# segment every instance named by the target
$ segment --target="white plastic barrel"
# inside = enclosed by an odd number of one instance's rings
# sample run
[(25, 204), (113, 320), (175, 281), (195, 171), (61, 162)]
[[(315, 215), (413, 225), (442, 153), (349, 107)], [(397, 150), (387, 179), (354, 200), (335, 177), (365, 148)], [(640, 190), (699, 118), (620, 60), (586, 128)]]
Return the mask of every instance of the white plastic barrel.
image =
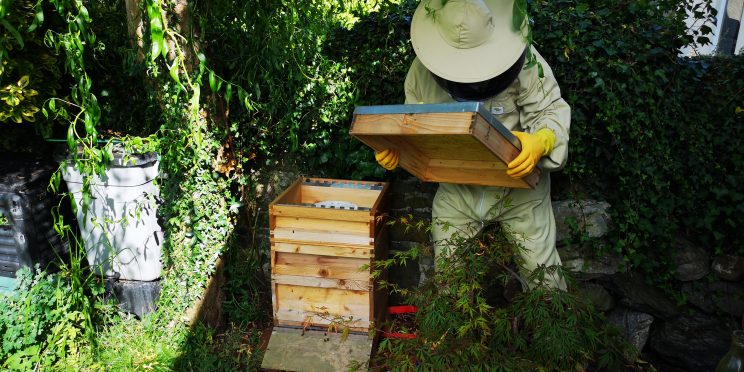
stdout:
[(83, 213), (82, 198), (83, 177), (69, 163), (64, 170), (63, 177), (77, 205), (77, 219), (84, 243), (89, 264), (98, 272), (102, 271), (104, 275), (127, 280), (151, 281), (159, 278), (161, 271), (161, 250), (163, 235), (156, 216), (157, 206), (154, 201), (159, 194), (159, 190), (154, 181), (158, 175), (158, 162), (155, 157), (150, 160), (136, 165), (108, 167), (103, 177), (95, 177), (91, 182), (92, 198), (86, 214)]

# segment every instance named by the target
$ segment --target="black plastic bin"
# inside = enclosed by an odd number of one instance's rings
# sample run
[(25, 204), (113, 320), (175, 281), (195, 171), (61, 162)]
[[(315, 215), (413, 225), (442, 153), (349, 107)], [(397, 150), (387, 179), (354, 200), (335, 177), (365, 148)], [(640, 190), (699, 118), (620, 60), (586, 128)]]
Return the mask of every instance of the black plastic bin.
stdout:
[(50, 179), (57, 166), (50, 163), (0, 155), (0, 211), (7, 221), (5, 224), (0, 224), (0, 276), (14, 277), (17, 270), (23, 266), (33, 267), (37, 262), (44, 269), (59, 256), (66, 257), (68, 250), (54, 230), (51, 209), (57, 202), (55, 196), (47, 191)]

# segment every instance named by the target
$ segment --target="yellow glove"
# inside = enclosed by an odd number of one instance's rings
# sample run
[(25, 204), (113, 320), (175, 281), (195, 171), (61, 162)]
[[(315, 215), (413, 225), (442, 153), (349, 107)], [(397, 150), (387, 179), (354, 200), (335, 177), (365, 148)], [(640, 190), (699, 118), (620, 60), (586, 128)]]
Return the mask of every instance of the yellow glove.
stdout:
[(532, 134), (516, 131), (511, 132), (520, 140), (522, 149), (519, 155), (512, 161), (508, 165), (507, 174), (514, 178), (522, 178), (530, 174), (541, 158), (551, 152), (555, 144), (555, 135), (553, 131), (547, 128), (543, 128)]
[(387, 149), (375, 153), (375, 157), (378, 163), (384, 168), (388, 170), (392, 170), (396, 168), (398, 164), (400, 159), (399, 155), (399, 151), (396, 149)]

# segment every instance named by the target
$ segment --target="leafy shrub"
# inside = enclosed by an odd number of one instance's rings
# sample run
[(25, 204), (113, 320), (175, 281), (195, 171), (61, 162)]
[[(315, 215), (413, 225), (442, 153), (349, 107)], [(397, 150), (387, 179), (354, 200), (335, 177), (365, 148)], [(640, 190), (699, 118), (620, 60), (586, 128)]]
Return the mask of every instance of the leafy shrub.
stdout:
[[(409, 340), (388, 339), (381, 341), (379, 363), (396, 370), (439, 370), (449, 367), (467, 367), (472, 370), (572, 370), (594, 364), (602, 370), (621, 370), (625, 363), (624, 355), (630, 355), (630, 347), (616, 330), (607, 326), (602, 313), (572, 291), (565, 292), (549, 289), (545, 277), (550, 276), (568, 277), (559, 267), (540, 267), (529, 276), (530, 288), (509, 299), (497, 294), (512, 280), (522, 280), (511, 267), (520, 262), (519, 248), (498, 225), (487, 225), (485, 229), (472, 238), (464, 238), (455, 233), (453, 237), (441, 243), (447, 245), (450, 258), (439, 255), (436, 261), (436, 273), (427, 273), (427, 282), (414, 290), (403, 289), (388, 283), (384, 283), (418, 308), (416, 338)], [(397, 253), (393, 258), (375, 263), (377, 276), (382, 268), (415, 260), (420, 250), (415, 249), (404, 253)]]
[(96, 17), (91, 27), (100, 44), (98, 52), (86, 54), (87, 71), (94, 81), (92, 89), (98, 99), (101, 112), (99, 131), (110, 136), (146, 136), (155, 132), (161, 124), (157, 117), (159, 106), (151, 103), (158, 98), (152, 90), (154, 82), (152, 78), (147, 76), (147, 67), (144, 61), (137, 58), (137, 49), (132, 46), (136, 43), (131, 40), (127, 26), (126, 5), (121, 1), (94, 0), (88, 4), (89, 12)]
[[(630, 264), (656, 273), (657, 280), (666, 277), (660, 269), (666, 265), (674, 235), (685, 234), (716, 253), (743, 253), (744, 234), (737, 227), (744, 223), (744, 195), (736, 185), (744, 182), (743, 161), (738, 150), (744, 144), (739, 107), (744, 86), (744, 56), (689, 59), (678, 58), (679, 48), (693, 41), (686, 33), (684, 21), (686, 1), (532, 1), (535, 39), (559, 80), (564, 96), (572, 107), (571, 159), (559, 182), (569, 180), (572, 187), (591, 194), (599, 194), (611, 203), (615, 228), (611, 247), (625, 255)], [(704, 7), (698, 7), (700, 17), (706, 17)]]
[(377, 2), (376, 10), (370, 13), (370, 2), (295, 2), (290, 4), (270, 1), (245, 1), (238, 5), (230, 1), (214, 1), (200, 4), (195, 13), (207, 40), (207, 51), (219, 75), (243, 88), (250, 104), (247, 111), (241, 107), (247, 103), (242, 99), (227, 102), (230, 114), (227, 123), (241, 159), (246, 159), (246, 167), (255, 169), (281, 162), (296, 162), (304, 170), (318, 176), (365, 178), (382, 176), (385, 171), (376, 166), (371, 151), (348, 135), (348, 125), (354, 105), (403, 102), (402, 84), (407, 66), (404, 60), (412, 58), (407, 38), (401, 37), (400, 31), (408, 29), (405, 18), (412, 5), (400, 6), (391, 0)]
[(52, 135), (52, 123), (43, 116), (41, 110), (45, 100), (57, 94), (62, 78), (61, 66), (52, 51), (43, 44), (43, 36), (48, 27), (43, 26), (44, 15), (41, 2), (19, 0), (12, 2), (3, 2), (0, 6), (0, 18), (3, 22), (3, 26), (0, 30), (0, 120), (4, 134), (0, 139), (0, 151), (11, 152), (38, 152), (42, 139)]
[(67, 364), (69, 358), (76, 358), (81, 351), (81, 347), (87, 345), (86, 334), (92, 332), (91, 325), (86, 319), (85, 309), (80, 309), (74, 297), (76, 293), (70, 283), (60, 276), (46, 274), (37, 266), (35, 272), (28, 268), (22, 268), (17, 273), (16, 284), (11, 293), (0, 299), (0, 336), (2, 340), (2, 349), (0, 349), (0, 358), (3, 362), (2, 367), (14, 370), (27, 370), (59, 368), (59, 363)]

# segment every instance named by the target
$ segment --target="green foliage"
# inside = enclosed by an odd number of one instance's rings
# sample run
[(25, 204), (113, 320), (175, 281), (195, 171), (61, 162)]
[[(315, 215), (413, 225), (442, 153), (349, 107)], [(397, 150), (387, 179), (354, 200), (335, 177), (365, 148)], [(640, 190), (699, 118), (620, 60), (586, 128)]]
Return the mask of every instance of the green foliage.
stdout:
[[(352, 28), (336, 27), (324, 52), (333, 60), (338, 62), (348, 70), (355, 98), (350, 104), (363, 105), (401, 104), (405, 100), (403, 87), (404, 79), (414, 55), (409, 39), (410, 16), (417, 5), (416, 1), (402, 1), (400, 5), (393, 2), (382, 2), (376, 11), (358, 16), (359, 20)], [(310, 160), (311, 169), (327, 172), (323, 176), (357, 179), (384, 177), (384, 169), (378, 166), (370, 149), (348, 135), (351, 110), (347, 110), (335, 120), (342, 123), (341, 128), (323, 134), (316, 148), (309, 148), (304, 156)]]
[(38, 94), (37, 91), (28, 87), (29, 83), (29, 75), (24, 75), (14, 84), (10, 84), (0, 90), (0, 100), (4, 101), (6, 106), (6, 110), (0, 113), (0, 121), (5, 122), (9, 120), (19, 124), (24, 121), (31, 122), (35, 122), (35, 114), (40, 110), (36, 105), (35, 98)]
[[(375, 166), (371, 151), (348, 136), (348, 122), (355, 104), (375, 102), (396, 103), (402, 101), (402, 78), (407, 67), (399, 62), (411, 56), (407, 40), (400, 38), (397, 32), (407, 27), (403, 21), (403, 15), (411, 6), (400, 8), (392, 1), (378, 2), (376, 12), (366, 14), (370, 9), (368, 2), (312, 2), (248, 1), (239, 3), (218, 0), (198, 4), (195, 14), (208, 42), (207, 52), (217, 74), (226, 78), (209, 77), (213, 91), (225, 92), (223, 104), (230, 106), (223, 125), (229, 128), (239, 162), (250, 168), (291, 161), (290, 154), (302, 168), (319, 176), (339, 176), (359, 178), (382, 175), (383, 171)], [(227, 88), (217, 85), (228, 82), (237, 86), (238, 100), (228, 100)]]
[(178, 357), (187, 333), (187, 327), (175, 324), (170, 327), (164, 326), (156, 316), (150, 315), (140, 319), (124, 314), (110, 314), (102, 323), (106, 325), (97, 332), (98, 342), (87, 364), (93, 364), (94, 359), (97, 363), (106, 366), (107, 370), (127, 371), (136, 370), (155, 370), (160, 371), (171, 370), (173, 363)]
[(157, 96), (153, 91), (153, 80), (147, 78), (147, 65), (143, 58), (139, 58), (135, 42), (130, 38), (127, 26), (127, 17), (125, 4), (121, 1), (96, 0), (89, 3), (89, 12), (96, 18), (90, 27), (97, 36), (97, 41), (103, 46), (98, 52), (86, 54), (86, 69), (94, 82), (91, 88), (98, 100), (101, 112), (100, 120), (97, 125), (101, 133), (107, 137), (134, 136), (150, 136), (158, 130), (161, 123), (156, 119), (160, 108), (152, 102), (157, 101)]
[[(36, 122), (38, 112), (42, 113), (45, 119), (37, 123), (36, 129), (46, 138), (53, 133), (51, 123), (59, 118), (69, 123), (68, 142), (71, 151), (76, 155), (77, 168), (89, 177), (103, 168), (99, 165), (88, 160), (96, 159), (100, 161), (111, 153), (97, 148), (95, 127), (99, 114), (95, 96), (90, 94), (91, 81), (85, 71), (83, 57), (86, 45), (95, 45), (95, 35), (87, 32), (87, 26), (91, 20), (81, 1), (44, 1), (3, 2), (0, 11), (3, 15), (2, 23), (13, 36), (14, 43), (4, 34), (0, 41), (3, 87), (0, 94), (5, 105), (1, 115), (3, 121), (24, 122)], [(54, 229), (71, 246), (69, 259), (60, 264), (59, 276), (49, 276), (38, 269), (35, 278), (30, 272), (20, 271), (17, 291), (4, 305), (2, 316), (7, 318), (0, 324), (4, 338), (3, 367), (20, 370), (74, 368), (79, 365), (81, 355), (89, 350), (94, 338), (94, 304), (103, 290), (99, 279), (92, 273), (83, 268), (84, 253), (71, 228), (58, 212), (59, 206), (54, 211)], [(60, 74), (55, 56), (64, 52), (65, 68), (73, 80), (70, 98), (57, 98)], [(46, 5), (53, 6), (60, 18), (54, 17), (51, 26), (44, 25)], [(87, 179), (83, 207), (87, 208), (90, 192)], [(18, 151), (18, 144), (3, 144), (3, 148)], [(55, 190), (59, 185), (59, 173), (51, 184)], [(85, 135), (78, 135), (78, 125), (85, 127)]]
[(674, 235), (685, 234), (716, 253), (742, 253), (744, 236), (738, 227), (743, 223), (744, 196), (736, 185), (744, 182), (740, 152), (744, 139), (741, 114), (736, 112), (744, 90), (743, 57), (684, 60), (677, 56), (679, 48), (694, 41), (706, 42), (709, 30), (702, 28), (693, 36), (686, 35), (684, 21), (685, 9), (694, 10), (701, 19), (715, 15), (706, 10), (707, 2), (693, 8), (691, 2), (665, 1), (567, 1), (533, 1), (531, 10), (535, 23), (534, 32), (537, 46), (549, 62), (561, 85), (563, 95), (572, 107), (571, 159), (562, 177), (583, 192), (598, 194), (610, 202), (615, 225), (611, 247), (624, 254), (629, 265), (654, 273), (655, 280), (669, 278), (667, 265)]
[[(473, 370), (584, 370), (589, 364), (604, 370), (622, 370), (625, 366), (624, 356), (631, 348), (616, 330), (608, 327), (602, 314), (572, 290), (567, 292), (551, 289), (546, 278), (556, 276), (571, 279), (558, 267), (540, 267), (528, 276), (526, 281), (518, 276), (512, 267), (520, 262), (519, 248), (499, 226), (488, 226), (473, 238), (462, 238), (458, 232), (443, 243), (447, 252), (436, 259), (436, 272), (427, 273), (427, 280), (422, 286), (413, 290), (402, 289), (388, 283), (392, 290), (401, 294), (412, 304), (417, 305), (415, 340), (388, 339), (381, 341), (379, 363), (394, 370), (439, 370), (450, 367), (467, 367)], [(520, 280), (526, 290), (507, 301), (493, 292), (492, 288), (500, 288), (514, 280)], [(398, 253), (391, 259), (375, 263), (377, 268), (414, 261), (420, 253), (417, 248), (405, 253)]]
[(227, 262), (225, 270), (227, 279), (224, 288), (225, 298), (223, 309), (227, 320), (236, 324), (267, 324), (271, 322), (271, 310), (270, 287), (264, 267), (270, 261), (267, 255), (268, 249), (260, 245), (238, 238), (234, 238), (231, 244), (231, 248), (226, 257)]
[[(28, 346), (65, 358), (81, 346), (92, 345), (93, 325), (105, 325), (99, 334), (101, 343), (120, 347), (92, 349), (106, 364), (126, 368), (141, 366), (148, 360), (170, 367), (187, 337), (186, 326), (181, 319), (184, 312), (201, 295), (232, 230), (235, 207), (229, 180), (212, 170), (224, 131), (218, 127), (210, 128), (203, 113), (208, 109), (201, 96), (201, 78), (205, 68), (203, 59), (198, 73), (191, 74), (185, 65), (184, 50), (194, 50), (190, 40), (175, 31), (164, 22), (174, 22), (175, 18), (166, 19), (159, 11), (172, 17), (173, 2), (148, 2), (149, 6), (157, 6), (158, 12), (148, 11), (147, 25), (159, 35), (160, 50), (151, 47), (147, 67), (148, 78), (143, 67), (136, 78), (150, 81), (147, 94), (129, 96), (134, 99), (143, 98), (129, 107), (148, 107), (146, 118), (154, 121), (159, 135), (146, 138), (127, 136), (117, 130), (123, 129), (129, 134), (151, 134), (153, 125), (143, 125), (141, 130), (132, 130), (131, 119), (124, 124), (108, 122), (106, 136), (123, 135), (119, 139), (100, 145), (102, 108), (96, 94), (106, 97), (120, 90), (95, 87), (96, 77), (120, 89), (126, 77), (112, 77), (106, 66), (112, 66), (117, 58), (135, 74), (138, 70), (119, 38), (107, 38), (120, 52), (112, 57), (105, 53), (105, 45), (98, 40), (94, 32), (93, 17), (100, 14), (110, 21), (116, 13), (109, 4), (62, 0), (50, 0), (42, 3), (52, 7), (43, 11), (51, 20), (43, 40), (54, 53), (63, 56), (65, 69), (71, 82), (70, 95), (53, 97), (45, 102), (43, 112), (51, 120), (66, 124), (66, 138), (71, 164), (84, 175), (82, 201), (67, 195), (74, 207), (88, 208), (92, 199), (91, 184), (94, 176), (102, 173), (113, 158), (114, 142), (123, 141), (122, 147), (129, 152), (158, 150), (161, 155), (161, 172), (170, 175), (160, 183), (164, 202), (159, 212), (165, 229), (163, 280), (159, 310), (148, 319), (144, 334), (134, 334), (133, 320), (113, 315), (103, 323), (95, 305), (100, 288), (93, 286), (99, 276), (82, 268), (85, 258), (77, 247), (70, 261), (63, 269), (68, 287), (65, 309), (59, 310), (61, 316), (69, 316), (64, 333), (53, 329), (54, 342), (45, 344), (40, 340), (30, 341)], [(55, 229), (71, 241), (75, 238), (68, 221), (55, 213)], [(142, 352), (138, 347), (151, 347), (146, 353), (151, 353), (154, 345), (160, 345), (158, 355), (133, 362), (129, 358)], [(109, 104), (102, 109), (111, 112), (125, 110), (126, 103)], [(60, 176), (58, 171), (51, 182), (53, 190), (59, 190)], [(92, 358), (83, 362), (90, 368), (96, 366)], [(161, 47), (170, 42), (171, 54)], [(114, 31), (102, 24), (99, 30)], [(158, 19), (163, 25), (155, 31)]]
[(64, 269), (61, 275), (48, 275), (37, 266), (35, 273), (26, 267), (18, 271), (14, 292), (0, 299), (0, 335), (2, 339), (2, 348), (0, 352), (1, 367), (14, 370), (57, 369), (62, 367), (75, 365), (80, 354), (90, 341), (89, 337), (93, 332), (92, 325), (87, 315), (90, 311), (84, 307), (89, 305), (86, 295), (100, 295), (100, 287), (93, 282), (75, 283), (70, 271)]
[[(38, 152), (42, 137), (52, 136), (52, 123), (41, 115), (43, 102), (56, 94), (59, 88), (62, 75), (58, 61), (49, 48), (45, 46), (42, 39), (45, 31), (43, 5), (41, 1), (18, 0), (16, 1), (3, 1), (0, 5), (0, 66), (0, 121), (6, 124), (2, 130), (8, 134), (0, 137), (0, 151), (11, 151), (15, 152), (31, 150)], [(11, 124), (31, 124), (28, 130)]]
[(209, 97), (202, 89), (202, 82), (210, 75), (204, 55), (199, 56), (198, 66), (191, 66), (187, 54), (194, 50), (192, 35), (179, 35), (173, 25), (177, 21), (172, 2), (146, 2), (144, 11), (150, 32), (150, 43), (160, 44), (149, 48), (145, 59), (150, 76), (147, 86), (149, 94), (143, 97), (150, 101), (152, 119), (161, 125), (155, 135), (146, 140), (134, 137), (125, 139), (124, 146), (132, 150), (155, 149), (160, 153), (160, 173), (168, 176), (159, 181), (162, 203), (157, 210), (166, 236), (163, 245), (163, 269), (158, 311), (145, 317), (143, 324), (136, 327), (125, 326), (137, 322), (132, 319), (118, 318), (104, 331), (101, 343), (106, 344), (95, 352), (106, 364), (125, 369), (138, 368), (170, 369), (178, 358), (181, 348), (190, 344), (190, 338), (201, 333), (190, 333), (182, 316), (204, 291), (207, 281), (215, 272), (218, 257), (224, 252), (235, 223), (233, 219), (239, 203), (234, 202), (231, 185), (232, 179), (215, 172), (215, 162), (225, 136), (225, 129), (217, 125), (210, 126), (211, 118), (205, 113), (211, 109)]
[(183, 347), (183, 355), (176, 360), (173, 369), (181, 371), (255, 371), (259, 370), (264, 352), (258, 348), (261, 340), (259, 331), (249, 325), (232, 325), (221, 334), (198, 323)]

